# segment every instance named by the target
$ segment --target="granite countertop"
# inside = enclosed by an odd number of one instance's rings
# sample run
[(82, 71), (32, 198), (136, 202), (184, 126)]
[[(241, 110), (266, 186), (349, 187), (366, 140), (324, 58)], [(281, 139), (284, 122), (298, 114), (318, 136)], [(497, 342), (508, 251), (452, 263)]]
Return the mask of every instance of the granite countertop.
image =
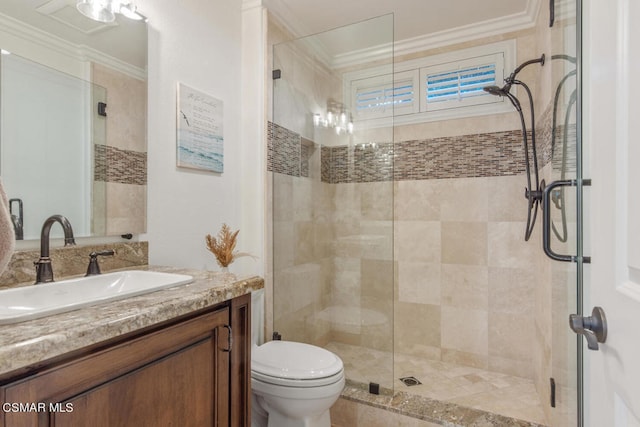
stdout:
[(43, 361), (122, 335), (226, 301), (264, 287), (264, 280), (258, 276), (236, 277), (228, 273), (224, 273), (154, 266), (146, 266), (138, 269), (190, 275), (194, 277), (194, 282), (121, 300), (83, 308), (68, 312), (14, 324), (0, 325), (0, 378), (6, 378), (11, 373), (18, 373), (39, 366)]

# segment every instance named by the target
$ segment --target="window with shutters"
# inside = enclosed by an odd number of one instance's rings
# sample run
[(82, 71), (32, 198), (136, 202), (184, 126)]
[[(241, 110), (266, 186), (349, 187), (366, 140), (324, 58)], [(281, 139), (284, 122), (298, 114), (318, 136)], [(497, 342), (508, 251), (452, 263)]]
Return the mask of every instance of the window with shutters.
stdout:
[(395, 63), (392, 72), (389, 66), (349, 72), (344, 75), (344, 89), (355, 121), (367, 121), (367, 126), (388, 125), (388, 120), (381, 120), (394, 116), (394, 124), (405, 124), (498, 113), (511, 111), (509, 103), (502, 98), (488, 94), (482, 89), (486, 86), (502, 85), (504, 78), (515, 66), (515, 39), (402, 62)]
[(417, 69), (409, 71), (351, 80), (351, 94), (352, 104), (351, 109), (355, 120), (388, 117), (394, 114), (411, 114), (419, 111), (417, 84), (419, 73)]

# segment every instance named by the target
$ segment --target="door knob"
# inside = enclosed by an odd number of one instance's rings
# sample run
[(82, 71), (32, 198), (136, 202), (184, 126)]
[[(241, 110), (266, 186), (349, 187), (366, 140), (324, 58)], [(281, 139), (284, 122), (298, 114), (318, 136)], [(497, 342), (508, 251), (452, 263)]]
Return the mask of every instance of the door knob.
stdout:
[(603, 343), (606, 341), (607, 333), (607, 325), (604, 310), (600, 307), (594, 307), (591, 316), (580, 316), (576, 314), (571, 314), (569, 317), (569, 323), (571, 328), (575, 333), (584, 335), (587, 340), (587, 345), (590, 350), (598, 350), (599, 346), (598, 343)]

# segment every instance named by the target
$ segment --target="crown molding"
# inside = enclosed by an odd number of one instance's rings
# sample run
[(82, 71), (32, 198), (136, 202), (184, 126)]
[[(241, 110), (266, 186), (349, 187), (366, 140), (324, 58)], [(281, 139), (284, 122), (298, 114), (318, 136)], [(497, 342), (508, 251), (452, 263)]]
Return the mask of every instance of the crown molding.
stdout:
[(341, 55), (334, 56), (330, 64), (331, 68), (341, 68), (389, 58), (389, 52), (393, 48), (393, 56), (401, 56), (461, 43), (497, 35), (534, 28), (540, 8), (541, 0), (529, 0), (526, 9), (522, 12), (503, 17), (488, 20), (472, 24), (399, 41), (383, 45), (375, 46)]
[(442, 47), (444, 46), (466, 42), (473, 40), (511, 32), (519, 31), (531, 28), (535, 26), (537, 16), (540, 8), (541, 0), (529, 0), (526, 8), (523, 12), (484, 21), (409, 39), (399, 41), (395, 43), (395, 55), (401, 55), (413, 53), (423, 50)]
[(147, 74), (146, 70), (132, 65), (88, 46), (75, 44), (50, 33), (41, 30), (16, 19), (0, 13), (0, 25), (1, 31), (46, 49), (80, 62), (90, 61), (98, 63), (125, 74), (138, 79), (143, 80), (147, 80)]
[[(331, 68), (341, 68), (378, 60), (389, 58), (390, 49), (393, 49), (393, 56), (400, 56), (461, 43), (506, 33), (524, 30), (534, 27), (543, 0), (528, 0), (526, 7), (522, 12), (510, 15), (420, 36), (396, 41), (392, 44), (380, 45), (331, 57), (323, 47), (316, 45), (314, 46), (323, 62)], [(282, 0), (269, 0), (269, 11), (279, 25), (288, 31), (295, 37), (301, 37), (304, 33), (298, 21)]]

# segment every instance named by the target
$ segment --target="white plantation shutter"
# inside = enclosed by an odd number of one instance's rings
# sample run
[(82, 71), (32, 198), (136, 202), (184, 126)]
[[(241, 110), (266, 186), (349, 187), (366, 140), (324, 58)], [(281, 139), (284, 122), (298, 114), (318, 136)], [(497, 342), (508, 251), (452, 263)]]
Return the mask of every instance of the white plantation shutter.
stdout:
[(361, 119), (383, 117), (390, 117), (395, 111), (395, 115), (407, 114), (419, 111), (418, 89), (419, 85), (417, 70), (396, 74), (393, 82), (391, 74), (363, 79), (352, 82), (352, 89), (353, 109), (356, 119)]
[(484, 86), (496, 85), (496, 75), (495, 64), (488, 64), (474, 67), (433, 74), (426, 76), (426, 91), (427, 103), (455, 100), (460, 101), (467, 98), (487, 95), (483, 90)]
[(483, 87), (495, 85), (501, 86), (504, 82), (505, 70), (514, 68), (516, 47), (515, 39), (498, 42), (409, 60), (345, 73), (343, 84), (347, 104), (352, 113), (355, 122), (366, 121), (366, 126), (380, 127), (389, 125), (388, 118), (395, 116), (394, 124), (408, 124), (500, 113), (510, 111), (511, 105), (502, 98), (485, 93)]
[(502, 84), (503, 66), (502, 55), (494, 54), (451, 63), (442, 64), (421, 68), (421, 111), (428, 111), (499, 102), (500, 98), (487, 93), (482, 89), (487, 86), (498, 85)]

